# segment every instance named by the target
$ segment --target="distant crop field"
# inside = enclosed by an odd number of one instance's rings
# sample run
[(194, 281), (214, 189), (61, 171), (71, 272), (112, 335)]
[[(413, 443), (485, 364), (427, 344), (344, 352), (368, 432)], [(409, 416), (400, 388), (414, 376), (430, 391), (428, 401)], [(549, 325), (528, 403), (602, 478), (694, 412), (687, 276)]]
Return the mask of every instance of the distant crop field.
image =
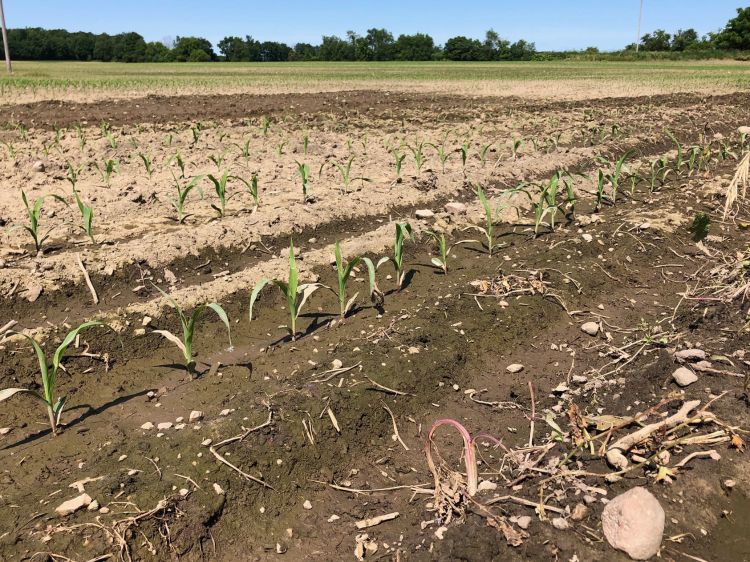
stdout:
[(643, 95), (692, 91), (723, 93), (747, 89), (750, 85), (750, 63), (715, 61), (601, 62), (559, 61), (555, 62), (470, 62), (300, 63), (140, 63), (58, 62), (16, 62), (13, 77), (0, 76), (0, 94), (3, 103), (26, 102), (41, 99), (100, 99), (104, 97), (129, 97), (155, 93), (167, 95), (205, 93), (268, 93), (330, 91), (352, 89), (383, 89), (403, 91), (430, 91), (477, 95), (510, 95), (535, 98), (584, 99), (593, 96)]

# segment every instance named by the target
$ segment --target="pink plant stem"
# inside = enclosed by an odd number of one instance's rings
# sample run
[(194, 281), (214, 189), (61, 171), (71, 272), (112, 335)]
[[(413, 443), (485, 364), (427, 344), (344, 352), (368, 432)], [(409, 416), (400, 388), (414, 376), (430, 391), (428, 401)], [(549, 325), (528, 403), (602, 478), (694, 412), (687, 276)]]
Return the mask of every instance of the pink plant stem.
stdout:
[(441, 419), (435, 421), (432, 425), (429, 430), (425, 449), (428, 465), (433, 474), (435, 482), (435, 494), (439, 493), (440, 485), (438, 472), (432, 457), (432, 436), (437, 428), (443, 425), (450, 425), (457, 429), (463, 439), (464, 445), (464, 459), (467, 477), (467, 491), (470, 497), (476, 494), (478, 485), (478, 477), (475, 452), (474, 443), (467, 429), (458, 421), (451, 419)]

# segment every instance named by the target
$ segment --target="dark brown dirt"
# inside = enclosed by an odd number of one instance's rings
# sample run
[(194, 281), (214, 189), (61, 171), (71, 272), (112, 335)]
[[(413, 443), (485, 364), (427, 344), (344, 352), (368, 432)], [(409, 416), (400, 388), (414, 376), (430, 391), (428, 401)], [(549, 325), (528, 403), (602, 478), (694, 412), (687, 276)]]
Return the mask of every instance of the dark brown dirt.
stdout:
[[(20, 396), (2, 404), (0, 426), (13, 429), (0, 439), (0, 502), (4, 515), (0, 528), (0, 560), (29, 560), (39, 551), (85, 561), (117, 549), (100, 526), (154, 508), (163, 497), (173, 498), (165, 509), (129, 528), (125, 537), (136, 560), (274, 560), (283, 556), (293, 560), (350, 560), (353, 556), (357, 520), (395, 511), (401, 516), (366, 531), (380, 546), (367, 560), (626, 560), (603, 541), (599, 519), (603, 503), (593, 504), (587, 517), (564, 533), (537, 518), (532, 509), (510, 503), (492, 507), (497, 514), (533, 516), (530, 539), (512, 549), (477, 509), (461, 524), (450, 526), (443, 540), (436, 539), (429, 503), (433, 497), (401, 490), (379, 493), (354, 493), (332, 489), (329, 484), (359, 489), (433, 483), (422, 452), (427, 428), (437, 418), (460, 419), (472, 433), (494, 434), (508, 447), (520, 447), (529, 440), (529, 381), (535, 386), (538, 413), (552, 408), (562, 400), (552, 391), (571, 374), (590, 374), (608, 361), (594, 345), (605, 341), (584, 336), (577, 325), (594, 311), (603, 315), (616, 344), (671, 316), (687, 281), (713, 261), (698, 250), (684, 226), (672, 232), (631, 229), (628, 213), (689, 208), (714, 213), (717, 202), (701, 192), (704, 177), (680, 177), (656, 195), (642, 189), (601, 212), (603, 222), (581, 228), (596, 239), (585, 244), (575, 223), (534, 239), (526, 226), (501, 226), (497, 239), (505, 244), (491, 259), (475, 244), (457, 246), (448, 277), (430, 267), (430, 243), (408, 244), (409, 285), (399, 293), (381, 272), (380, 286), (387, 291), (384, 314), (365, 304), (348, 319), (330, 326), (337, 304), (330, 292), (316, 292), (300, 324), (306, 335), (294, 343), (277, 327), (286, 320), (280, 296), (268, 290), (261, 296), (256, 320), (247, 322), (247, 291), (237, 291), (222, 303), (233, 320), (234, 356), (244, 360), (192, 380), (178, 365), (179, 352), (156, 335), (125, 339), (122, 346), (109, 332), (87, 332), (90, 353), (109, 353), (111, 367), (72, 348), (58, 383), (69, 398), (63, 433), (52, 438), (37, 403)], [(666, 538), (686, 534), (681, 542), (664, 541), (662, 560), (689, 560), (682, 553), (708, 560), (743, 560), (750, 549), (743, 526), (747, 509), (747, 456), (725, 444), (715, 445), (723, 460), (696, 459), (671, 484), (657, 483), (641, 469), (614, 485), (590, 476), (585, 484), (604, 487), (609, 498), (636, 485), (647, 486), (667, 511)], [(567, 397), (588, 413), (628, 415), (655, 404), (675, 388), (669, 376), (676, 366), (667, 348), (655, 344), (598, 390)], [(673, 323), (677, 342), (700, 342), (713, 355), (730, 356), (750, 343), (741, 306), (690, 301), (679, 308)], [(583, 311), (570, 317), (557, 300), (536, 295), (509, 299), (505, 308), (494, 299), (472, 299), (470, 282), (504, 272), (546, 269), (545, 278), (569, 311)], [(685, 390), (685, 398), (702, 398), (728, 391), (711, 409), (730, 425), (746, 424), (748, 404), (739, 379), (701, 374), (701, 380)], [(38, 385), (35, 359), (28, 346), (0, 345), (0, 388)], [(54, 506), (77, 494), (68, 485), (85, 477), (100, 477), (85, 488), (110, 514), (78, 513), (63, 521), (53, 514)], [(233, 464), (274, 487), (266, 489), (218, 463), (201, 442), (208, 437), (216, 443), (264, 422), (270, 407), (272, 424), (221, 450)], [(226, 357), (226, 330), (207, 313), (195, 337), (199, 360)], [(74, 291), (45, 303), (49, 319), (77, 322), (93, 312)], [(710, 247), (728, 256), (750, 244), (749, 232), (715, 222), (711, 233), (724, 236)], [(205, 420), (178, 430), (139, 430), (143, 422), (175, 422), (195, 410), (205, 411)], [(447, 432), (436, 441), (443, 456), (455, 467), (462, 445)], [(361, 232), (362, 224), (335, 224), (316, 233), (323, 244), (339, 232)], [(562, 493), (544, 501), (561, 508), (580, 501), (573, 487), (561, 486)], [(496, 477), (498, 451), (483, 447), (482, 477)], [(497, 478), (498, 492), (538, 499), (536, 480), (511, 491)], [(324, 382), (315, 382), (336, 358), (346, 367), (362, 365)], [(465, 391), (487, 389), (478, 398), (515, 404), (516, 408), (495, 408), (473, 402)], [(587, 472), (608, 473), (604, 460), (593, 455), (578, 458)], [(409, 452), (392, 439), (392, 422), (384, 406), (391, 408)], [(35, 323), (31, 307), (13, 303), (11, 314)], [(237, 267), (252, 267), (254, 258), (215, 256)], [(177, 330), (173, 314), (156, 321), (154, 328)], [(536, 424), (537, 443), (551, 436), (541, 417)], [(578, 216), (592, 216), (591, 201), (580, 202)], [(318, 271), (324, 284), (336, 284), (331, 270)], [(510, 375), (505, 368), (510, 363), (523, 363), (524, 371)], [(727, 477), (739, 484), (730, 494), (721, 485)], [(733, 162), (726, 162), (711, 174), (732, 172)], [(200, 265), (202, 258), (179, 265), (188, 269)], [(339, 434), (326, 412), (329, 407), (337, 419)], [(581, 283), (580, 293), (560, 272)], [(405, 394), (386, 393), (371, 381)], [(352, 289), (365, 293), (365, 284), (355, 282)], [(549, 456), (565, 454), (559, 443)], [(216, 495), (214, 482), (226, 492)]]
[(463, 97), (444, 95), (357, 90), (349, 91), (307, 94), (254, 95), (246, 94), (169, 97), (153, 95), (142, 98), (81, 103), (62, 101), (44, 101), (0, 107), (0, 126), (19, 125), (41, 128), (66, 127), (85, 122), (92, 124), (106, 122), (113, 126), (153, 123), (249, 119), (265, 116), (276, 119), (283, 117), (302, 118), (313, 120), (323, 117), (334, 118), (402, 119), (412, 114), (423, 114), (439, 121), (464, 122), (468, 116), (476, 113), (505, 114), (512, 110), (533, 113), (587, 109), (593, 111), (636, 108), (642, 106), (655, 106), (679, 110), (691, 106), (711, 106), (716, 105), (747, 106), (750, 98), (749, 94), (733, 94), (710, 96), (700, 94), (678, 94), (579, 101), (531, 101), (519, 98)]

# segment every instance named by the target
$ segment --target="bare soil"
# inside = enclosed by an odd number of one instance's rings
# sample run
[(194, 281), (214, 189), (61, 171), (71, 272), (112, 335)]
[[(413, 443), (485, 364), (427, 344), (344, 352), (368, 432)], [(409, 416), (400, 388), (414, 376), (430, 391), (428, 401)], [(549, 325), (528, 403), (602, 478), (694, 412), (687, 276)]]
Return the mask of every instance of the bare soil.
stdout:
[[(662, 560), (742, 560), (750, 557), (744, 524), (750, 493), (748, 458), (739, 441), (671, 447), (671, 459), (650, 460), (611, 483), (605, 477), (613, 471), (598, 450), (575, 450), (571, 405), (587, 416), (634, 416), (671, 397), (657, 412), (675, 411), (684, 400), (700, 399), (728, 429), (724, 436), (746, 437), (748, 400), (743, 384), (748, 373), (745, 304), (691, 293), (723, 259), (730, 261), (750, 243), (744, 208), (734, 221), (721, 221), (724, 190), (738, 163), (733, 157), (713, 161), (705, 170), (673, 174), (653, 193), (645, 183), (622, 185), (616, 202), (596, 211), (593, 195), (599, 154), (614, 159), (633, 147), (632, 169), (676, 153), (665, 129), (687, 144), (705, 138), (741, 153), (736, 127), (746, 124), (749, 96), (673, 96), (557, 103), (370, 92), (316, 95), (150, 98), (107, 104), (40, 103), (14, 107), (1, 137), (16, 153), (0, 162), (0, 218), (5, 222), (0, 259), (0, 327), (10, 320), (45, 342), (49, 354), (69, 326), (91, 318), (105, 319), (120, 331), (89, 330), (69, 352), (57, 384), (68, 397), (61, 434), (52, 437), (39, 403), (19, 395), (1, 404), (0, 499), (0, 558), (10, 560), (91, 560), (107, 554), (126, 560), (354, 560), (357, 535), (364, 533), (378, 546), (364, 560), (627, 560), (603, 538), (600, 517), (605, 501), (636, 485), (646, 486), (659, 500), (667, 515)], [(336, 286), (331, 247), (339, 239), (345, 254), (377, 258), (390, 252), (395, 220), (409, 220), (417, 237), (406, 245), (407, 282), (397, 292), (389, 264), (377, 271), (386, 300), (379, 311), (367, 300), (366, 270), (357, 271), (349, 290), (359, 292), (358, 307), (341, 322), (335, 297), (325, 289), (314, 293), (300, 322), (301, 337), (291, 342), (281, 327), (287, 314), (280, 294), (265, 289), (249, 323), (248, 294), (259, 278), (286, 274), (288, 240), (293, 236), (304, 278)], [(492, 435), (511, 451), (525, 450), (533, 421), (535, 447), (548, 447), (537, 467), (520, 466), (489, 440), (479, 439), (480, 479), (497, 485), (462, 504), (466, 513), (441, 531), (424, 450), (429, 425), (443, 418), (458, 420), (473, 434)], [(222, 171), (261, 179), (261, 206), (234, 182), (226, 216), (217, 218), (211, 185), (204, 179), (205, 200), (190, 198), (184, 225), (169, 219), (176, 151), (187, 161), (186, 177)], [(150, 285), (153, 280), (187, 306), (216, 299), (232, 318), (232, 352), (224, 326), (207, 312), (198, 326), (195, 343), (201, 375), (193, 378), (180, 364), (180, 352), (151, 330), (179, 330), (176, 317)], [(523, 181), (542, 181), (560, 167), (591, 176), (574, 176), (579, 198), (575, 215), (558, 214), (558, 227), (535, 236), (528, 198), (507, 193)], [(451, 242), (478, 236), (463, 229), (484, 219), (473, 190), (476, 183), (512, 206), (500, 215), (492, 258), (478, 241), (454, 247), (447, 276), (430, 264), (436, 249), (424, 230), (443, 230)], [(27, 343), (11, 335), (0, 341), (0, 387), (40, 387), (36, 359)], [(18, 188), (32, 197), (47, 193), (65, 195), (71, 207), (46, 199), (41, 221), (56, 228), (40, 254), (30, 245)], [(704, 348), (714, 369), (683, 390), (672, 381), (675, 349)], [(95, 208), (95, 245), (81, 236), (65, 163), (84, 165), (77, 188)], [(475, 282), (502, 279), (543, 281), (542, 292), (482, 295)], [(57, 517), (54, 507), (80, 493), (69, 485), (89, 477), (83, 488), (103, 509)], [(528, 535), (516, 547), (487, 522), (531, 515)], [(435, 443), (447, 467), (462, 472), (460, 439), (441, 429)], [(420, 171), (403, 142), (440, 144), (445, 134), (450, 155), (443, 172), (435, 147), (424, 146), (427, 161)], [(697, 246), (687, 228), (698, 211), (712, 217), (710, 236)], [(311, 166), (313, 203), (303, 203), (295, 162), (304, 160)], [(343, 194), (340, 175), (324, 162), (345, 162), (353, 155), (356, 180)], [(714, 449), (721, 459), (694, 458), (666, 481), (656, 475), (694, 452)], [(560, 510), (570, 529), (552, 527), (556, 513), (493, 498), (506, 495)], [(93, 165), (110, 158), (120, 162), (108, 188)], [(219, 462), (205, 443), (247, 434), (217, 451), (238, 470)], [(95, 306), (75, 261), (81, 254), (100, 301)], [(355, 522), (396, 511), (397, 518), (360, 531)], [(399, 147), (407, 156), (398, 182), (389, 147)], [(648, 457), (668, 438), (660, 434), (637, 452)], [(570, 515), (586, 494), (594, 498), (581, 520)], [(442, 210), (448, 200), (466, 203), (465, 216)], [(579, 325), (594, 320), (603, 328), (596, 337), (584, 334)], [(156, 171), (148, 178), (137, 152), (151, 155)], [(470, 156), (464, 167), (456, 147), (469, 138)], [(109, 122), (118, 146), (113, 147), (98, 126)], [(695, 424), (692, 436), (718, 430), (715, 425)], [(416, 209), (433, 209), (435, 217), (418, 221)], [(513, 138), (525, 139), (517, 157), (510, 152)], [(146, 422), (173, 424), (167, 429), (140, 429)], [(265, 136), (258, 126), (261, 115), (272, 120)], [(202, 421), (188, 422), (192, 410), (204, 412)], [(220, 166), (208, 161), (208, 155), (225, 156)], [(203, 121), (197, 140), (189, 128)], [(563, 429), (559, 440), (548, 418)], [(53, 124), (64, 127), (56, 143)], [(142, 335), (144, 314), (153, 317)], [(240, 152), (249, 140), (248, 160)]]

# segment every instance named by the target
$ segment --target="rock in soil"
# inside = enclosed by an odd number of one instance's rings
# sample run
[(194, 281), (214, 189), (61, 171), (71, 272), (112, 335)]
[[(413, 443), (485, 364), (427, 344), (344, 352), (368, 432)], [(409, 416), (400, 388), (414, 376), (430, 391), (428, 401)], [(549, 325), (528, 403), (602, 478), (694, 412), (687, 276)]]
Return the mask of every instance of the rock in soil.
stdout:
[(605, 537), (611, 546), (625, 552), (632, 558), (638, 560), (647, 560), (656, 554), (660, 547), (663, 535), (665, 520), (665, 513), (659, 502), (649, 491), (642, 487), (636, 487), (616, 497), (605, 506), (602, 515), (602, 526)]
[(508, 372), (514, 374), (523, 371), (524, 367), (522, 364), (518, 364), (516, 363), (508, 366), (506, 369)]
[(585, 333), (591, 336), (596, 336), (599, 331), (599, 323), (593, 322), (587, 322), (581, 325), (581, 330)]
[(66, 501), (59, 505), (55, 510), (58, 515), (62, 517), (73, 513), (78, 510), (91, 504), (93, 499), (88, 494), (84, 493), (74, 498)]
[(421, 209), (416, 211), (415, 215), (417, 219), (426, 219), (431, 218), (434, 216), (434, 212), (432, 210), (426, 209)]
[(698, 361), (706, 359), (706, 352), (701, 349), (687, 349), (683, 350), (677, 351), (674, 355), (677, 359), (687, 361)]
[(444, 207), (445, 211), (453, 215), (460, 215), (465, 214), (467, 209), (465, 204), (458, 202), (448, 202)]
[(694, 383), (698, 380), (698, 376), (689, 369), (685, 367), (681, 367), (673, 372), (672, 376), (675, 381), (679, 386), (684, 387), (688, 386)]

